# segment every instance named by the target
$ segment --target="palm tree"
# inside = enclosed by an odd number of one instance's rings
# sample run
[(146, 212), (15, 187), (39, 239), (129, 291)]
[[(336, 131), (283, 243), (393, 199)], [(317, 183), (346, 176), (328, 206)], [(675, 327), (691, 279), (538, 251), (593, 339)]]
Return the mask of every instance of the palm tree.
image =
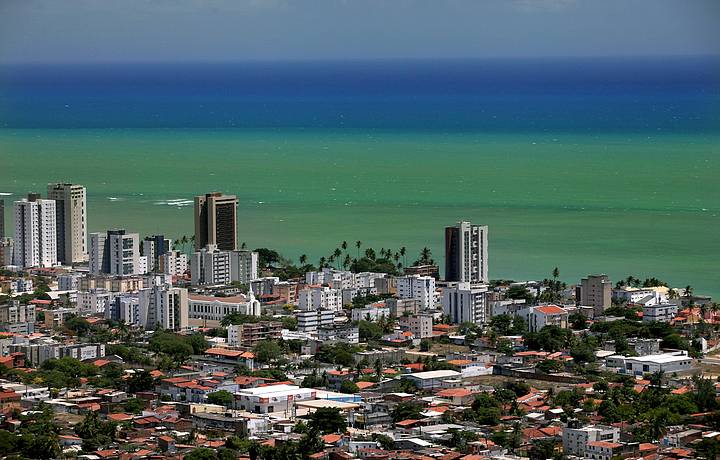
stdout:
[(406, 252), (406, 247), (402, 246), (399, 251), (400, 256), (404, 257), (403, 258), (403, 265), (406, 266), (406, 258), (405, 260)]
[(328, 262), (331, 266), (334, 263), (335, 259), (335, 258), (334, 254), (331, 254), (328, 258)]
[(431, 262), (431, 255), (432, 255), (431, 251), (428, 247), (424, 247), (421, 252), (420, 257), (421, 255), (421, 261), (423, 264), (427, 264)]
[(662, 387), (665, 374), (664, 371), (660, 370), (655, 372), (650, 376), (650, 386), (658, 389)]
[(668, 295), (669, 299), (674, 299), (678, 298), (678, 294), (676, 290), (672, 288), (671, 287), (668, 291)]
[(552, 276), (556, 281), (559, 276), (559, 271), (558, 267), (555, 267), (552, 272)]
[(350, 267), (351, 263), (351, 259), (349, 255), (350, 254), (346, 254), (345, 258), (343, 262), (343, 266), (345, 269), (349, 269), (347, 268)]
[(244, 250), (248, 247), (247, 246), (246, 242), (242, 242), (241, 245), (241, 249)]
[(333, 254), (334, 257), (339, 263), (340, 259), (341, 254), (342, 256), (342, 251), (338, 248), (336, 248)]
[(368, 259), (375, 260), (376, 256), (375, 251), (371, 248), (367, 248), (365, 252), (365, 255)]
[(188, 242), (188, 237), (185, 235), (183, 235), (181, 239), (181, 243), (183, 248), (183, 252), (187, 252), (186, 250), (186, 246)]
[(687, 285), (684, 289), (684, 297), (688, 297), (689, 298), (692, 294), (693, 288), (689, 285)]
[(357, 259), (361, 258), (360, 257), (360, 248), (362, 244), (363, 243), (359, 240), (355, 242), (355, 245), (357, 249)]
[(302, 254), (299, 258), (299, 261), (302, 266), (304, 266), (306, 264), (307, 260), (307, 256), (306, 254)]
[(325, 261), (326, 261), (325, 257), (320, 257), (319, 262), (319, 268), (321, 269), (325, 267)]

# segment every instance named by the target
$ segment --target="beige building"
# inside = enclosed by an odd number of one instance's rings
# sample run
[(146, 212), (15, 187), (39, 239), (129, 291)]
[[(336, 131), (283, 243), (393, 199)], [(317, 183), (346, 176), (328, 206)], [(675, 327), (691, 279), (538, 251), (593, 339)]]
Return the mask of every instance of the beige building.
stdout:
[(48, 184), (47, 193), (48, 199), (56, 200), (56, 217), (57, 255), (58, 261), (64, 264), (80, 263), (88, 261), (86, 201), (86, 190), (84, 186), (75, 184)]
[(198, 251), (208, 245), (214, 245), (221, 250), (237, 250), (237, 244), (237, 205), (238, 201), (236, 195), (225, 195), (215, 191), (202, 196), (196, 196), (194, 209), (195, 223), (195, 249)]
[(416, 315), (404, 316), (399, 318), (399, 324), (401, 329), (410, 331), (417, 339), (430, 338), (433, 336), (432, 325), (433, 327), (433, 316), (430, 314), (418, 314)]
[(603, 315), (605, 309), (611, 307), (612, 295), (612, 285), (611, 281), (607, 275), (602, 274), (600, 275), (590, 275), (586, 278), (583, 278), (580, 283), (576, 286), (576, 301), (578, 305), (585, 306), (589, 306), (593, 307), (595, 316)]

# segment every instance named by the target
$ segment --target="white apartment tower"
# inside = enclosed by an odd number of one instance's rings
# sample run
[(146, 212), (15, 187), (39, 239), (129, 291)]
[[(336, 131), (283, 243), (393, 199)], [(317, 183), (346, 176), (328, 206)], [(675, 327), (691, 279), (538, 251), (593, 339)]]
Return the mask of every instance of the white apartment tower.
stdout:
[(48, 199), (56, 200), (56, 217), (57, 255), (58, 261), (64, 264), (80, 263), (88, 261), (87, 234), (86, 195), (86, 190), (84, 186), (75, 184), (59, 184), (48, 184), (47, 193)]
[(486, 295), (488, 291), (487, 286), (482, 285), (472, 285), (469, 283), (457, 283), (446, 287), (443, 291), (443, 296), (442, 301), (444, 314), (450, 317), (450, 321), (457, 324), (465, 322), (469, 322), (477, 324), (483, 324), (488, 321)]
[(207, 285), (223, 285), (230, 284), (230, 251), (219, 251), (214, 245), (209, 245), (199, 251), (193, 252), (191, 260), (191, 283), (196, 286)]
[(247, 250), (237, 250), (230, 253), (230, 271), (231, 281), (238, 281), (247, 285), (250, 281), (258, 278), (258, 271), (259, 253)]
[(160, 284), (147, 289), (142, 289), (139, 293), (138, 310), (139, 316), (136, 321), (147, 330), (154, 330), (157, 328), (177, 331), (187, 329), (189, 314), (188, 293), (187, 289), (175, 287), (164, 284)]
[(158, 268), (161, 273), (173, 276), (178, 276), (182, 275), (187, 271), (188, 263), (187, 255), (175, 250), (171, 250), (158, 257)]
[(90, 257), (89, 266), (91, 275), (106, 274), (120, 276), (144, 274), (146, 270), (145, 261), (141, 260), (139, 250), (140, 242), (138, 233), (127, 233), (123, 230), (110, 230), (105, 233), (90, 233)]
[(258, 253), (244, 250), (223, 251), (211, 244), (192, 254), (191, 265), (191, 277), (193, 285), (226, 285), (236, 281), (247, 284), (252, 280), (258, 278)]
[(421, 309), (426, 310), (434, 307), (435, 279), (429, 276), (412, 275), (397, 278), (397, 295), (399, 299), (416, 299), (420, 301)]
[(477, 284), (488, 282), (488, 226), (474, 225), (464, 221), (445, 229), (445, 281), (467, 282)]
[(57, 264), (56, 205), (56, 201), (40, 199), (38, 194), (30, 194), (27, 199), (14, 202), (15, 220), (15, 240), (13, 264), (22, 267), (50, 267)]

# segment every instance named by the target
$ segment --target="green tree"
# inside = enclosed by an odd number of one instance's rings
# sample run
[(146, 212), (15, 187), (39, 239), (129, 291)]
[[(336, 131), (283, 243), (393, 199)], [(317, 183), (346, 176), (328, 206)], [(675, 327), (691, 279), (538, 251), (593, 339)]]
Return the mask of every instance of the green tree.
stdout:
[(575, 312), (569, 316), (568, 320), (570, 323), (572, 329), (577, 330), (582, 330), (586, 329), (587, 325), (587, 319), (583, 313)]
[(234, 399), (233, 394), (225, 390), (221, 390), (216, 392), (210, 393), (207, 396), (207, 403), (212, 404), (220, 405), (228, 407), (233, 403)]
[(86, 319), (73, 315), (65, 320), (64, 325), (65, 328), (80, 337), (85, 335), (91, 330), (90, 323)]
[(0, 453), (4, 453), (2, 454), (5, 455), (16, 452), (17, 444), (18, 439), (16, 435), (5, 430), (0, 430)]
[(143, 400), (137, 398), (133, 398), (127, 400), (124, 405), (125, 412), (128, 412), (139, 415), (146, 406)]
[(148, 391), (154, 389), (154, 379), (147, 370), (141, 370), (131, 375), (127, 380), (128, 390), (130, 393), (134, 393), (142, 391)]
[(378, 433), (372, 433), (372, 439), (380, 444), (381, 448), (385, 450), (394, 450), (394, 439), (389, 436), (384, 434)]
[(82, 447), (84, 451), (89, 452), (97, 450), (108, 445), (114, 440), (116, 431), (117, 423), (110, 421), (102, 421), (96, 412), (89, 412), (84, 419), (74, 427), (76, 434), (83, 439), (83, 443)]
[(526, 287), (521, 285), (513, 285), (508, 288), (505, 294), (507, 298), (511, 299), (520, 300), (524, 299), (528, 305), (534, 301), (534, 297)]
[(360, 336), (361, 341), (378, 340), (382, 337), (383, 332), (381, 327), (377, 323), (369, 321), (362, 320), (358, 322), (359, 337)]
[(322, 407), (317, 409), (314, 413), (310, 415), (309, 428), (318, 430), (320, 433), (324, 434), (344, 432), (347, 426), (346, 419), (338, 408), (326, 408)]
[(199, 333), (195, 333), (190, 335), (186, 338), (187, 342), (189, 343), (193, 350), (193, 354), (202, 354), (205, 350), (209, 348), (208, 342), (205, 339), (204, 335)]
[(393, 422), (397, 422), (410, 419), (416, 419), (420, 418), (423, 410), (422, 406), (416, 403), (412, 402), (399, 402), (391, 412), (391, 415)]
[(261, 363), (268, 363), (273, 362), (280, 358), (282, 354), (282, 349), (280, 345), (276, 342), (271, 340), (264, 340), (257, 343), (253, 349), (257, 361)]
[(360, 390), (358, 386), (353, 381), (349, 380), (344, 380), (341, 385), (340, 387), (340, 391), (341, 393), (352, 394), (358, 393)]
[(532, 446), (528, 452), (530, 460), (545, 460), (555, 458), (556, 448), (556, 441), (552, 439), (542, 439), (533, 441)]

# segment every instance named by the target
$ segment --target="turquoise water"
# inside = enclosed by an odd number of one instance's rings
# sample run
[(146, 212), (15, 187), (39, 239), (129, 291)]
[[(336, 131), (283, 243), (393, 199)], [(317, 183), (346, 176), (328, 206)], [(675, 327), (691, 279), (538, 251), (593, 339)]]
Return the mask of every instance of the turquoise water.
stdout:
[[(718, 260), (720, 253), (720, 164), (718, 135), (625, 133), (587, 134), (485, 133), (345, 130), (107, 129), (0, 129), (0, 189), (7, 202), (35, 189), (44, 192), (47, 181), (72, 181), (88, 186), (89, 227), (92, 232), (120, 226), (143, 234), (190, 235), (193, 227), (191, 207), (166, 203), (215, 190), (239, 195), (239, 238), (251, 247), (273, 247), (295, 259), (304, 252), (313, 260), (326, 256), (343, 241), (363, 240), (363, 247), (407, 247), (410, 260), (424, 246), (430, 247), (438, 261), (442, 259), (443, 227), (460, 219), (490, 225), (490, 274), (492, 278), (543, 279), (557, 265), (563, 278), (570, 283), (589, 273), (606, 272), (615, 279), (629, 275), (659, 277), (679, 286), (693, 285), (697, 293), (720, 295)], [(5, 226), (12, 228), (8, 211)]]

